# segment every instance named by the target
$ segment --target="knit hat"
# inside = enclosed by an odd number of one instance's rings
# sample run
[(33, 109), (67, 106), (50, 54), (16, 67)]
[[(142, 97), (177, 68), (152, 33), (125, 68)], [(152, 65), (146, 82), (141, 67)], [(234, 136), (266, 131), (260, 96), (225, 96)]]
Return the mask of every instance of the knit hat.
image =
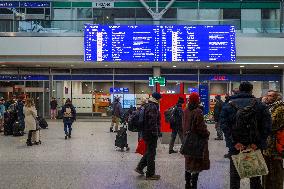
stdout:
[(156, 100), (160, 100), (162, 97), (160, 93), (156, 92), (155, 91), (152, 95), (152, 97), (156, 99)]
[(189, 103), (199, 104), (200, 102), (199, 94), (195, 92), (194, 92), (190, 94), (189, 99)]

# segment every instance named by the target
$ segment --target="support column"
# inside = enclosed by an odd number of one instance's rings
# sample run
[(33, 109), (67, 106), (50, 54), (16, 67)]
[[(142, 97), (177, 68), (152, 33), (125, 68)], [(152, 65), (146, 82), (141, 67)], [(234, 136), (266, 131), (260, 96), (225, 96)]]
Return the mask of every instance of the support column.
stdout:
[(153, 66), (153, 77), (160, 77), (161, 75), (161, 67), (159, 66)]
[(280, 91), (281, 91), (283, 95), (284, 93), (284, 68), (282, 71), (282, 76), (281, 87)]

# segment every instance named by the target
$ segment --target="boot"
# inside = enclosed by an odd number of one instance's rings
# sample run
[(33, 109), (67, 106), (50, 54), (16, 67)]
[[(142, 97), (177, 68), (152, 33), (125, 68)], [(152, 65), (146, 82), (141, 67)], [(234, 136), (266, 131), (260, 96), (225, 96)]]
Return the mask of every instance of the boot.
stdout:
[(195, 173), (193, 174), (192, 175), (192, 181), (191, 179), (192, 183), (192, 189), (197, 189), (197, 185), (199, 173)]
[(71, 138), (71, 131), (69, 131), (69, 133), (68, 137)]
[(191, 173), (186, 171), (185, 172), (185, 178), (186, 184), (185, 185), (185, 189), (192, 189), (191, 184)]
[(27, 139), (26, 143), (28, 147), (29, 146), (32, 146), (33, 145), (31, 141), (31, 139)]

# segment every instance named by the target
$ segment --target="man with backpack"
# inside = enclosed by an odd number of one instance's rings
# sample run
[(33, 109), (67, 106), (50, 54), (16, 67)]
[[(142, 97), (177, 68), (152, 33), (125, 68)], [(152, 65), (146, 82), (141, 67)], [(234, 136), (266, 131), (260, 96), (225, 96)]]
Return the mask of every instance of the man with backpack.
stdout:
[(170, 128), (172, 129), (171, 140), (169, 146), (169, 154), (176, 153), (178, 152), (173, 150), (175, 141), (177, 134), (178, 134), (182, 142), (183, 138), (182, 121), (183, 110), (182, 109), (182, 104), (184, 103), (184, 99), (181, 97), (180, 96), (172, 112), (172, 114), (170, 120)]
[(219, 119), (222, 108), (224, 102), (221, 100), (221, 96), (220, 95), (216, 95), (215, 97), (216, 103), (214, 107), (214, 112), (213, 117), (214, 115), (215, 126), (217, 133), (217, 138), (214, 139), (216, 140), (223, 140), (223, 133), (221, 128), (220, 127), (220, 123)]
[(76, 119), (76, 112), (75, 108), (72, 104), (71, 100), (68, 98), (65, 103), (65, 104), (62, 108), (61, 113), (63, 116), (64, 129), (65, 135), (65, 141), (67, 138), (71, 138), (72, 126), (73, 123)]
[(112, 132), (113, 128), (113, 127), (115, 123), (115, 128), (114, 132), (117, 132), (118, 130), (119, 123), (122, 116), (122, 106), (120, 102), (120, 98), (118, 97), (116, 98), (115, 98), (112, 109), (112, 115), (111, 130)]
[[(271, 115), (269, 111), (267, 106), (257, 99), (252, 95), (253, 85), (248, 82), (242, 82), (239, 87), (239, 93), (235, 95), (231, 96), (230, 101), (223, 106), (220, 117), (220, 121), (221, 127), (225, 135), (227, 145), (229, 149), (229, 155), (235, 155), (239, 154), (241, 150), (247, 149), (249, 148), (253, 150), (259, 149), (263, 150), (268, 146), (266, 141), (271, 131)], [(238, 173), (231, 158), (230, 159), (230, 189), (240, 189), (240, 178)], [(260, 177), (250, 178), (250, 189), (262, 189)]]
[(268, 166), (269, 174), (263, 177), (263, 185), (264, 189), (283, 189), (284, 175), (283, 161), (284, 155), (284, 102), (282, 101), (282, 97), (280, 93), (276, 91), (270, 90), (266, 96), (266, 101), (264, 101), (268, 104), (272, 117), (272, 131), (271, 135), (267, 139), (268, 144), (268, 148), (263, 152), (265, 160)]
[(160, 93), (154, 92), (148, 102), (144, 107), (144, 117), (142, 133), (144, 141), (145, 141), (147, 147), (147, 151), (146, 152), (140, 161), (135, 170), (138, 174), (144, 175), (143, 169), (147, 166), (146, 179), (147, 180), (158, 180), (160, 179), (160, 175), (156, 175), (155, 172), (155, 160), (157, 144), (158, 137), (160, 133), (160, 118), (159, 105), (159, 101), (162, 97)]

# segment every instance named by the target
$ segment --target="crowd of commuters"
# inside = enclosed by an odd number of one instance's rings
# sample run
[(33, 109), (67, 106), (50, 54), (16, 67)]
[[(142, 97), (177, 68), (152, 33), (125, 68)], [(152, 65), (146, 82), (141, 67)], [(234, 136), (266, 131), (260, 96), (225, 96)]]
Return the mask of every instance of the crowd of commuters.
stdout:
[[(263, 155), (269, 171), (268, 175), (254, 177), (250, 178), (250, 189), (283, 189), (284, 174), (283, 161), (283, 155), (278, 151), (277, 140), (278, 134), (284, 130), (284, 104), (280, 92), (271, 90), (264, 96), (260, 98), (255, 98), (252, 93), (253, 89), (253, 85), (248, 82), (242, 82), (239, 87), (230, 97), (228, 94), (223, 102), (220, 95), (215, 96), (216, 102), (214, 109), (214, 118), (217, 135), (216, 140), (224, 140), (229, 151), (226, 155), (230, 160), (230, 189), (239, 189), (241, 180), (232, 158), (233, 155), (237, 155), (243, 150), (249, 149), (253, 151), (259, 149)], [(171, 140), (169, 146), (169, 154), (178, 153), (174, 148), (174, 142), (178, 134), (183, 143), (190, 132), (203, 138), (207, 142), (198, 150), (202, 151), (202, 157), (196, 157), (188, 155), (184, 155), (185, 161), (185, 189), (197, 189), (199, 175), (201, 171), (210, 169), (210, 164), (208, 144), (210, 134), (204, 119), (203, 110), (198, 93), (190, 93), (187, 103), (181, 96), (172, 109), (170, 121), (170, 128), (172, 129)], [(143, 124), (138, 133), (138, 139), (144, 139), (146, 146), (146, 151), (135, 169), (136, 172), (142, 175), (146, 174), (146, 180), (159, 180), (161, 176), (156, 173), (155, 162), (158, 139), (161, 135), (160, 129), (161, 125), (161, 118), (159, 104), (162, 97), (160, 93), (154, 92), (149, 99), (142, 98), (140, 107), (136, 109), (132, 106), (127, 113), (128, 116), (135, 112), (143, 111)], [(33, 134), (37, 129), (38, 125), (37, 120), (37, 112), (34, 100), (20, 95), (18, 99), (13, 99), (7, 102), (2, 97), (0, 100), (0, 133), (3, 129), (4, 115), (6, 111), (16, 111), (20, 128), (25, 130), (28, 134), (27, 145), (31, 147)], [(71, 138), (72, 129), (72, 125), (76, 118), (76, 110), (70, 99), (67, 99), (60, 112), (63, 118), (65, 139)], [(112, 105), (112, 110), (111, 131), (114, 126), (114, 132), (117, 132), (121, 119), (127, 120), (127, 118), (123, 118), (123, 112), (119, 97), (115, 99)], [(50, 103), (51, 111), (51, 119), (55, 119), (57, 115), (57, 101), (53, 97)], [(143, 171), (147, 167), (146, 173)]]

